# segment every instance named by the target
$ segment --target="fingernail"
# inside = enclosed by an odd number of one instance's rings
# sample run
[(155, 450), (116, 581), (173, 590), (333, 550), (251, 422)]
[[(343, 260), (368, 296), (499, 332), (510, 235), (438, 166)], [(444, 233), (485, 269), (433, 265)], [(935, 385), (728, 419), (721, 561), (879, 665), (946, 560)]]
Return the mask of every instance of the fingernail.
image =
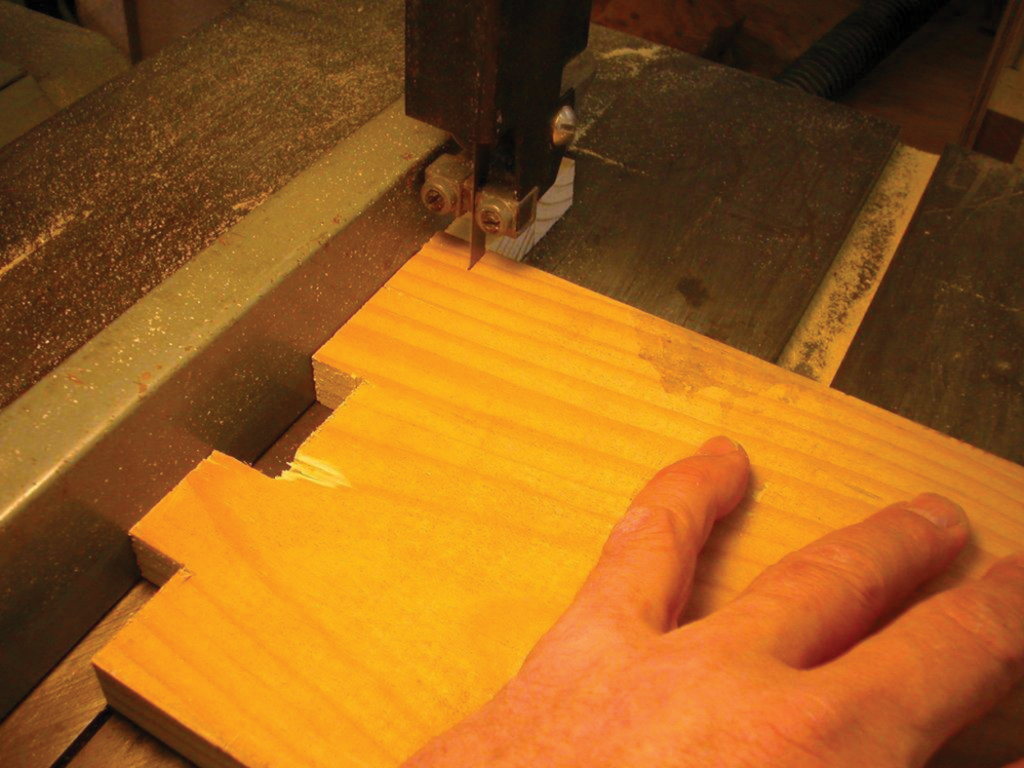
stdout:
[(918, 496), (906, 504), (905, 508), (928, 520), (938, 527), (947, 528), (963, 523), (966, 519), (964, 511), (959, 505), (944, 497), (933, 493), (926, 493)]
[(702, 456), (719, 456), (734, 453), (742, 449), (738, 444), (726, 437), (722, 436), (717, 436), (704, 443), (697, 451), (697, 455)]

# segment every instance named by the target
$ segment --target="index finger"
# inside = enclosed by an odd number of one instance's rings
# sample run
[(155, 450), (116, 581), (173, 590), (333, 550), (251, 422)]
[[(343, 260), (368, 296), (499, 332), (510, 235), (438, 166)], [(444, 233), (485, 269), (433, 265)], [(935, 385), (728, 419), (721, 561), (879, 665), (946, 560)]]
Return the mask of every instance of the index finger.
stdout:
[(890, 625), (833, 662), (814, 672), (857, 702), (870, 702), (869, 718), (876, 719), (879, 731), (899, 730), (895, 737), (910, 740), (909, 751), (924, 760), (954, 733), (992, 708), (1024, 675), (1024, 554), (1019, 554), (996, 563), (982, 579), (931, 597), (909, 610)]
[(611, 532), (599, 560), (583, 586), (567, 616), (571, 619), (601, 617), (628, 631), (641, 627), (661, 634), (675, 626), (679, 611), (689, 594), (696, 560), (714, 522), (734, 508), (744, 495), (748, 482), (749, 462), (742, 448), (726, 438), (718, 437), (706, 442), (695, 456), (682, 460), (660, 471), (634, 499), (628, 511)]

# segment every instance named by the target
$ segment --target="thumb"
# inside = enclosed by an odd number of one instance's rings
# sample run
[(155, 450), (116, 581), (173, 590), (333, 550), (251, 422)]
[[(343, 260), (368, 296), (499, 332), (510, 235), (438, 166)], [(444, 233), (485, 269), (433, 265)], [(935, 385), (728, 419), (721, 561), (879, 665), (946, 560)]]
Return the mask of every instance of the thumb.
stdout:
[(705, 443), (694, 456), (678, 462), (660, 471), (635, 498), (626, 514), (613, 529), (599, 559), (565, 618), (579, 620), (607, 620), (622, 631), (634, 633), (639, 629), (662, 633), (673, 629), (690, 593), (696, 560), (716, 520), (729, 513), (745, 495), (749, 476), (749, 460), (741, 447), (724, 437), (716, 437)]

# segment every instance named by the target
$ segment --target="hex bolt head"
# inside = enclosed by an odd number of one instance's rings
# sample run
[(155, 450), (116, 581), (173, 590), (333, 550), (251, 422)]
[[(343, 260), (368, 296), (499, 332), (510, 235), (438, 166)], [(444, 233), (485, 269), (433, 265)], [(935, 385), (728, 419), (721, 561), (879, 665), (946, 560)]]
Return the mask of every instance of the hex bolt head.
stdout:
[(432, 180), (425, 183), (421, 191), (421, 199), (428, 210), (437, 214), (443, 214), (448, 213), (454, 209), (456, 201), (451, 189), (443, 182)]
[(481, 207), (477, 217), (478, 224), (482, 230), (490, 234), (498, 234), (507, 226), (501, 211), (495, 206)]
[(577, 116), (573, 108), (569, 104), (560, 108), (553, 121), (552, 126), (552, 141), (555, 147), (564, 147), (570, 145), (575, 138), (577, 127)]

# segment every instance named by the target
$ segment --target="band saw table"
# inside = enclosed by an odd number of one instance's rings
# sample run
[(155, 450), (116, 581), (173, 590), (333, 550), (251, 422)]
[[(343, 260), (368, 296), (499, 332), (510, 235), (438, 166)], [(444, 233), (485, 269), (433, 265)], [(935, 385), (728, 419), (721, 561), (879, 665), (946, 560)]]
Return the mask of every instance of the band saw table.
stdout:
[[(89, 658), (154, 591), (140, 580), (124, 531), (214, 448), (276, 473), (325, 411), (314, 402), (309, 356), (444, 223), (423, 210), (413, 188), (425, 164), (439, 153), (444, 136), (404, 117), (401, 103), (402, 3), (260, 2), (247, 4), (62, 112), (0, 153), (0, 368), (0, 441), (0, 563), (0, 752), (5, 766), (172, 765), (183, 761), (106, 708), (91, 673)], [(900, 146), (894, 126), (622, 34), (593, 28), (590, 41), (599, 67), (581, 114), (574, 207), (527, 258), (531, 264), (1020, 463), (1024, 422), (1024, 179), (1019, 171), (953, 147), (937, 159)]]

